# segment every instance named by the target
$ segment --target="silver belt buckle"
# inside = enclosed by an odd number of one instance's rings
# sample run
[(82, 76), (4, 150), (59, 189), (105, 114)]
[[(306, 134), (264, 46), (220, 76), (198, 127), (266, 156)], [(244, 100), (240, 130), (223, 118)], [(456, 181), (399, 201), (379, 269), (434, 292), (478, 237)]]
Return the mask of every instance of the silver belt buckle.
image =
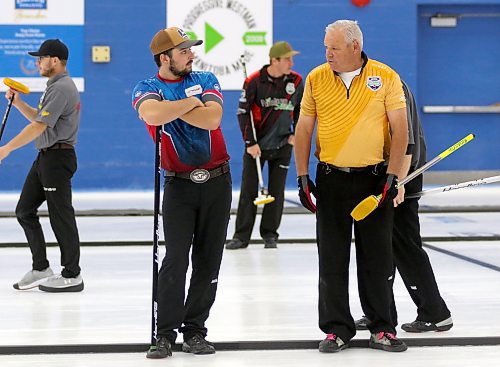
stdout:
[(203, 183), (209, 180), (210, 178), (210, 172), (204, 169), (194, 169), (190, 174), (190, 178), (192, 182), (197, 183)]

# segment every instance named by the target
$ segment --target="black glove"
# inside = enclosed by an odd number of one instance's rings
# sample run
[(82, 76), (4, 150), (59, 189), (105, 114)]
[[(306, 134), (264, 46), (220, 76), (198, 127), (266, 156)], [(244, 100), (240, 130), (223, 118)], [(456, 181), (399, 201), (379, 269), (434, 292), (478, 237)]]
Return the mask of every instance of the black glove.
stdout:
[(298, 186), (299, 190), (299, 196), (301, 204), (312, 213), (316, 213), (316, 207), (311, 198), (311, 193), (316, 199), (316, 188), (313, 182), (309, 177), (309, 175), (302, 175), (297, 177)]
[(398, 192), (398, 178), (396, 175), (392, 174), (387, 174), (386, 177), (386, 181), (382, 191), (382, 197), (379, 203), (379, 205), (385, 204), (388, 203), (393, 203), (393, 199), (397, 196)]

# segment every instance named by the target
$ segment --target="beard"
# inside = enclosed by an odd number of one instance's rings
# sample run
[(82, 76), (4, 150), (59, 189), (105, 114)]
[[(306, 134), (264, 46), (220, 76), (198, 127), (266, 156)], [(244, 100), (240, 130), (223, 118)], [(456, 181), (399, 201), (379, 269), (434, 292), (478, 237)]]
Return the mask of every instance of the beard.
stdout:
[(182, 77), (188, 74), (192, 71), (192, 60), (184, 69), (180, 69), (178, 68), (176, 63), (171, 59), (171, 62), (169, 68), (170, 72), (174, 75), (178, 77)]
[(49, 77), (49, 79), (52, 75), (54, 71), (54, 68), (52, 67), (40, 71), (40, 75), (44, 77)]

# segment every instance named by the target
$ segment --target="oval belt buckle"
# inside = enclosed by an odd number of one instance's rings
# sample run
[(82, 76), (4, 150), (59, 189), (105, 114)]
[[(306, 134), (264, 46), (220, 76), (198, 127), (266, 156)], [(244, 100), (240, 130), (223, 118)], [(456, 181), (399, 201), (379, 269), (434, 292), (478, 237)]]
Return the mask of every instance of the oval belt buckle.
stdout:
[(210, 172), (204, 169), (194, 169), (190, 174), (190, 178), (192, 182), (197, 183), (203, 183), (209, 180), (210, 178)]

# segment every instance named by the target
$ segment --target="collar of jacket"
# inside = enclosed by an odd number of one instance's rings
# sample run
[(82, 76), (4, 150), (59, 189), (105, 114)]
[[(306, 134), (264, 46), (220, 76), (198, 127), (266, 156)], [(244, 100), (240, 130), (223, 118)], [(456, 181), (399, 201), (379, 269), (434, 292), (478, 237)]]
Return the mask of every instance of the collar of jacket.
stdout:
[[(276, 80), (282, 79), (280, 78), (274, 78), (270, 76), (267, 70), (267, 68), (271, 65), (269, 64), (265, 64), (260, 70), (260, 81), (262, 82), (266, 82), (275, 83), (275, 79)], [(287, 82), (288, 80), (293, 81), (293, 74), (288, 74), (290, 75), (284, 75), (282, 78), (283, 82)]]

